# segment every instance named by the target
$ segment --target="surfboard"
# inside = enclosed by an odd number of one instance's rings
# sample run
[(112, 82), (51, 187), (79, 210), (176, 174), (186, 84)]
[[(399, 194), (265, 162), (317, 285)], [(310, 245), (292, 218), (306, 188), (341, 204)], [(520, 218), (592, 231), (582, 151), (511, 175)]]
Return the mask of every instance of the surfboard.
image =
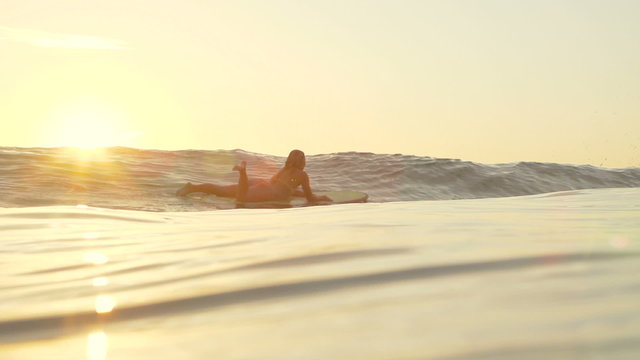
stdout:
[(342, 191), (322, 191), (314, 192), (314, 195), (319, 196), (326, 196), (332, 200), (330, 201), (321, 201), (312, 203), (308, 203), (305, 197), (294, 197), (288, 201), (249, 202), (237, 203), (238, 207), (255, 208), (278, 208), (301, 207), (317, 205), (347, 204), (350, 203), (362, 203), (367, 202), (368, 196), (366, 193), (357, 191), (344, 190)]

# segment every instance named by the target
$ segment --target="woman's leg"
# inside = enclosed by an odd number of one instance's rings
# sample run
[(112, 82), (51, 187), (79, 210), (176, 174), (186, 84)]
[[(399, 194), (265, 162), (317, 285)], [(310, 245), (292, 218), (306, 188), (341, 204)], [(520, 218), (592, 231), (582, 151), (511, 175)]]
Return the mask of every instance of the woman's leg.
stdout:
[(231, 198), (236, 197), (237, 185), (232, 185), (222, 186), (208, 183), (195, 185), (189, 182), (177, 191), (176, 194), (178, 196), (184, 196), (190, 193), (195, 192), (200, 192), (214, 195), (222, 197), (229, 197)]
[(276, 190), (270, 183), (262, 181), (258, 181), (251, 183), (248, 178), (246, 168), (246, 162), (244, 161), (239, 165), (236, 166), (232, 169), (239, 171), (239, 177), (236, 195), (236, 199), (241, 202), (259, 202), (279, 200), (286, 200), (289, 194), (279, 194)]
[(224, 186), (206, 183), (204, 184), (196, 185), (192, 185), (193, 192), (201, 192), (218, 196), (223, 197), (228, 197), (232, 198), (236, 196), (237, 185), (228, 185)]
[(240, 165), (236, 165), (232, 170), (239, 171), (239, 176), (236, 194), (236, 199), (240, 201), (245, 201), (245, 200), (249, 186), (248, 176), (246, 170), (246, 161), (242, 161)]

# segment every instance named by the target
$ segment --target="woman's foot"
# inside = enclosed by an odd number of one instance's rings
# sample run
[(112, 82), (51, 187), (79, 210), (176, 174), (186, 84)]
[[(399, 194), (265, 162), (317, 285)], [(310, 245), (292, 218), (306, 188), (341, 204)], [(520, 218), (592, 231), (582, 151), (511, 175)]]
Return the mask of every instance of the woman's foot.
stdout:
[(176, 191), (176, 195), (179, 196), (184, 196), (190, 193), (191, 191), (192, 184), (189, 182), (188, 183), (183, 186), (183, 187)]
[(246, 165), (247, 165), (246, 161), (242, 161), (239, 165), (235, 165), (233, 168), (234, 171), (246, 171)]

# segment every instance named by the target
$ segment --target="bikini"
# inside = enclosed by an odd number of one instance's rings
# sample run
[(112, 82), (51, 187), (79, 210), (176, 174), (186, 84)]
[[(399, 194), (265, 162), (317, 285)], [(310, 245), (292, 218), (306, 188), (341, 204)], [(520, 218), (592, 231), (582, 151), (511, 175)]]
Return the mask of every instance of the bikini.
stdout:
[(286, 189), (289, 195), (293, 193), (296, 187), (295, 184), (296, 179), (294, 178), (289, 178), (289, 181), (287, 181), (281, 178), (282, 177), (277, 177), (275, 181), (271, 183), (274, 185), (280, 185), (279, 187), (283, 189), (287, 188)]

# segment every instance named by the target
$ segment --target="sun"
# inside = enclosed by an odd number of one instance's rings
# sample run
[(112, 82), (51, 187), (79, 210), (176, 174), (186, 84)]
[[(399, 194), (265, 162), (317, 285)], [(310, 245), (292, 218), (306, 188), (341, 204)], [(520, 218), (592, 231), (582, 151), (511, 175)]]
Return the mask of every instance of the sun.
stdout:
[(68, 118), (66, 122), (62, 125), (62, 130), (59, 134), (59, 143), (65, 146), (82, 148), (86, 149), (112, 146), (116, 145), (117, 135), (112, 124), (112, 122), (98, 114), (89, 113), (87, 114), (78, 114)]
[(44, 135), (50, 138), (48, 142), (56, 146), (90, 149), (114, 146), (125, 146), (134, 134), (138, 133), (131, 130), (130, 121), (126, 113), (105, 101), (97, 99), (77, 99), (74, 101), (62, 104), (55, 111), (49, 124), (49, 133)]

